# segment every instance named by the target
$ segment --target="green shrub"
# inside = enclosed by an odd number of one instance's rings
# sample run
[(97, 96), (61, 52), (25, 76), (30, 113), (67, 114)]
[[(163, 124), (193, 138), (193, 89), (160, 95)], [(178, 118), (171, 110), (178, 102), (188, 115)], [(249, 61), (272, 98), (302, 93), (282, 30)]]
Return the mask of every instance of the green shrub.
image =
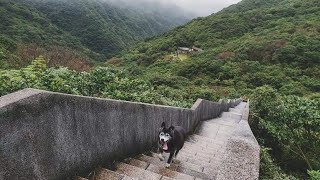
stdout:
[(320, 180), (320, 171), (319, 170), (315, 171), (316, 170), (311, 170), (309, 171), (308, 172), (309, 176), (309, 180)]
[(278, 162), (293, 162), (291, 163), (281, 163), (280, 165), (288, 169), (294, 169), (298, 170), (302, 173), (307, 171), (307, 169), (320, 168), (320, 163), (319, 159), (320, 155), (320, 100), (316, 99), (312, 100), (295, 96), (280, 96), (275, 90), (268, 86), (257, 88), (252, 97), (251, 115), (253, 122), (252, 126), (256, 136), (261, 139), (263, 139), (263, 144), (268, 147), (272, 148), (272, 153)]
[(290, 180), (288, 179), (293, 180), (298, 179), (293, 176), (286, 174), (274, 161), (269, 152), (271, 150), (270, 148), (266, 148), (262, 146), (261, 149), (260, 159), (261, 157), (260, 164), (260, 170), (259, 179), (264, 180), (276, 180), (280, 179), (284, 180), (285, 179)]

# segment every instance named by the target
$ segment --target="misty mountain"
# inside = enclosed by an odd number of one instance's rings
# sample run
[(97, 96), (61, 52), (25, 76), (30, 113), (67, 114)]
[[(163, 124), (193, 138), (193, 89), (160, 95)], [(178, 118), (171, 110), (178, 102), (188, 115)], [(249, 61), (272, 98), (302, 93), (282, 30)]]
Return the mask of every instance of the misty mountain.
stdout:
[[(187, 78), (194, 83), (222, 89), (226, 87), (235, 87), (235, 89), (243, 89), (244, 94), (259, 86), (268, 85), (284, 94), (308, 95), (319, 92), (320, 88), (320, 65), (319, 61), (320, 37), (320, 0), (244, 0), (210, 16), (195, 19), (185, 25), (178, 27), (159, 36), (147, 40), (139, 44), (128, 53), (124, 55), (119, 65), (126, 67), (134, 75), (142, 76), (150, 79), (154, 78), (157, 85), (163, 85), (172, 84), (175, 88), (179, 78)], [(193, 47), (193, 45), (204, 50), (198, 53), (186, 52), (177, 56), (177, 47)], [(234, 93), (231, 89), (228, 93)]]
[(133, 1), (129, 0), (99, 0), (101, 1), (108, 2), (120, 8), (134, 9), (145, 12), (145, 13), (152, 14), (155, 16), (161, 16), (166, 18), (167, 19), (171, 19), (171, 21), (175, 22), (179, 22), (179, 25), (181, 24), (180, 22), (186, 22), (193, 18), (197, 17), (197, 15), (182, 8), (176, 5), (174, 2), (170, 1), (145, 0), (137, 0)]
[[(0, 45), (5, 49), (4, 52), (8, 51), (14, 54), (19, 50), (19, 43), (25, 46), (30, 43), (39, 45), (42, 49), (52, 46), (62, 46), (70, 49), (76, 54), (96, 60), (104, 60), (121, 51), (129, 47), (136, 42), (152, 36), (158, 35), (186, 22), (195, 16), (186, 12), (176, 7), (168, 7), (168, 4), (157, 5), (150, 3), (138, 4), (124, 4), (109, 1), (95, 0), (0, 0)], [(24, 57), (15, 56), (13, 60), (18, 61)], [(13, 61), (10, 57), (8, 61)]]

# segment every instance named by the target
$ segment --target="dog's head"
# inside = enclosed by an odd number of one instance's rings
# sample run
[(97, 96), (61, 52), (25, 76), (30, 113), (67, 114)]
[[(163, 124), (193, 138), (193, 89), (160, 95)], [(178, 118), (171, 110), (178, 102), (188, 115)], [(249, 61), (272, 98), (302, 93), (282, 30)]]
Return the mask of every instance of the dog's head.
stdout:
[(174, 135), (174, 126), (172, 126), (168, 128), (166, 128), (166, 126), (165, 122), (163, 122), (160, 129), (159, 136), (159, 142), (162, 147), (162, 149), (166, 151), (167, 149), (168, 151), (168, 143), (173, 139)]

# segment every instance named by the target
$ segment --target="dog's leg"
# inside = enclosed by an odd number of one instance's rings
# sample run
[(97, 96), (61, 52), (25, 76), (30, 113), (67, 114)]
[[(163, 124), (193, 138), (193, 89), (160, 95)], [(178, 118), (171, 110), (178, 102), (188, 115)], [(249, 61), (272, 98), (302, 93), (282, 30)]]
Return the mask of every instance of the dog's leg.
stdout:
[(160, 161), (164, 161), (165, 158), (164, 157), (162, 152), (158, 154), (158, 158), (159, 156)]
[(177, 157), (178, 152), (179, 154), (180, 149), (179, 149), (175, 152), (175, 156), (173, 157)]
[(176, 150), (172, 159), (172, 162), (175, 162), (177, 155), (178, 154), (180, 149), (178, 150)]
[(160, 161), (164, 161), (163, 151), (161, 147), (159, 147), (159, 151), (158, 149), (159, 153), (158, 156), (160, 160)]
[(166, 167), (169, 168), (173, 157), (174, 155), (174, 151), (169, 153), (171, 154), (170, 155), (167, 162)]

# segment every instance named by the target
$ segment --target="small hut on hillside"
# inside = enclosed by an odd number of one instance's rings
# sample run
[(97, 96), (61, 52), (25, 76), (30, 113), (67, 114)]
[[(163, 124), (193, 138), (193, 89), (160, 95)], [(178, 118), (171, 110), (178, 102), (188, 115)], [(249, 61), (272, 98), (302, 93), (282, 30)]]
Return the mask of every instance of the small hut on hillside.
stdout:
[(191, 47), (193, 48), (183, 47), (178, 47), (176, 53), (178, 54), (176, 55), (183, 54), (191, 54), (197, 52), (203, 52), (203, 50), (194, 46)]
[(180, 54), (189, 54), (192, 50), (192, 49), (185, 47), (178, 47), (177, 49), (177, 53)]
[(198, 52), (202, 52), (204, 51), (200, 48), (198, 48), (194, 46), (192, 48), (193, 51)]

